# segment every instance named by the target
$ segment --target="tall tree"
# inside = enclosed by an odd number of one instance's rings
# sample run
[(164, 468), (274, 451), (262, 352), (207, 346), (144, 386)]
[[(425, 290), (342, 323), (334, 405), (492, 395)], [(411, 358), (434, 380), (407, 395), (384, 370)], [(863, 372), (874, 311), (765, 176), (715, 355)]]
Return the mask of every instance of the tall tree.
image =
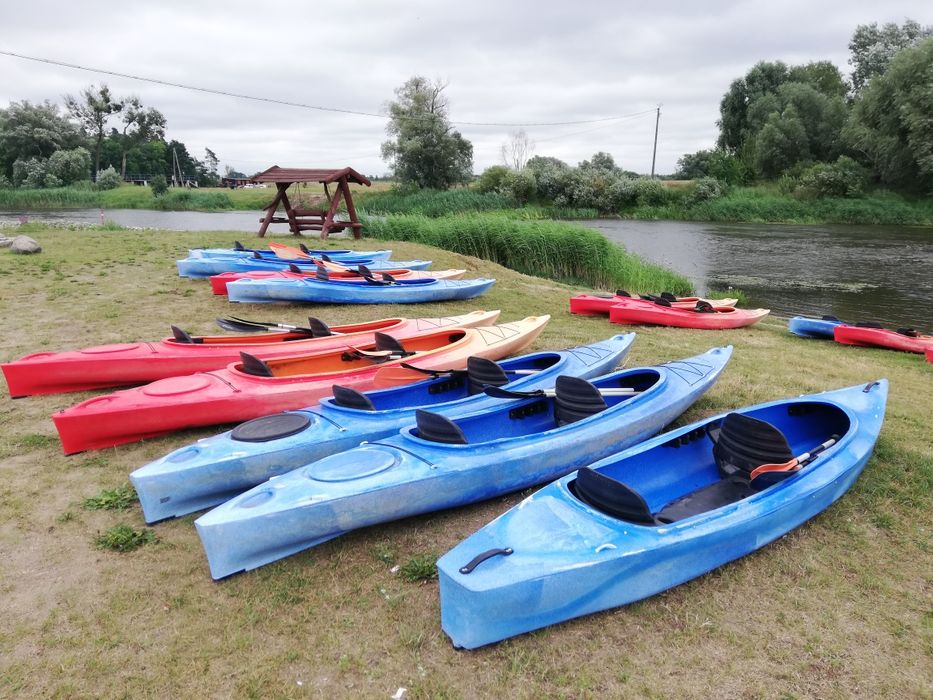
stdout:
[(121, 177), (125, 178), (126, 174), (127, 156), (128, 151), (150, 140), (159, 140), (163, 138), (166, 120), (160, 111), (154, 108), (145, 108), (137, 96), (131, 96), (124, 104), (122, 112), (122, 121), (124, 125), (122, 132), (121, 144), (122, 148), (121, 161)]
[(871, 166), (880, 181), (905, 189), (933, 194), (933, 59), (933, 38), (928, 38), (917, 45), (899, 52), (891, 61), (887, 71), (874, 77), (855, 103), (846, 132), (847, 141)]
[(36, 105), (24, 102), (11, 102), (7, 110), (0, 109), (0, 174), (12, 175), (12, 164), (17, 160), (25, 161), (31, 158), (46, 159), (58, 150), (74, 148), (80, 144), (81, 139), (75, 126), (60, 114), (57, 106), (47, 101)]
[(102, 83), (98, 89), (93, 86), (83, 89), (78, 98), (71, 95), (65, 95), (66, 107), (71, 114), (94, 140), (95, 144), (95, 181), (100, 168), (101, 145), (104, 139), (107, 123), (111, 115), (120, 113), (124, 105), (113, 97), (107, 85)]
[(425, 188), (445, 189), (456, 183), (469, 181), (472, 177), (472, 144), (453, 128), (448, 119), (449, 102), (443, 92), (447, 85), (438, 80), (432, 82), (421, 76), (414, 76), (395, 91), (396, 99), (388, 103), (389, 121), (386, 131), (392, 139), (382, 144), (382, 157), (390, 163), (399, 182)]
[(508, 140), (501, 145), (500, 153), (504, 165), (517, 171), (520, 171), (524, 169), (528, 161), (533, 155), (535, 148), (535, 144), (524, 130), (521, 129), (510, 134)]
[(851, 78), (854, 94), (859, 94), (873, 78), (883, 74), (896, 53), (917, 43), (933, 35), (933, 26), (923, 26), (911, 19), (907, 19), (902, 26), (890, 22), (880, 27), (875, 23), (857, 26), (849, 45), (851, 55), (848, 63), (853, 67)]

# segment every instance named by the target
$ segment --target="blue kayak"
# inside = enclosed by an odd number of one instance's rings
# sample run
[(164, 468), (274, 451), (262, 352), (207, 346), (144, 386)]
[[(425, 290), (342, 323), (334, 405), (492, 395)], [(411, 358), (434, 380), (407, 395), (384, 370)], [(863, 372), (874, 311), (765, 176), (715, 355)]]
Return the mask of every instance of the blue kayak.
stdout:
[(283, 302), (335, 303), (344, 304), (416, 303), (472, 299), (484, 293), (495, 283), (494, 279), (480, 278), (464, 280), (400, 279), (391, 283), (362, 280), (338, 280), (324, 281), (312, 278), (294, 279), (281, 279), (277, 278), (255, 279), (244, 278), (230, 282), (227, 286), (228, 299), (232, 302), (262, 303)]
[[(655, 434), (713, 385), (732, 354), (731, 345), (669, 364), (618, 371), (592, 381), (562, 375), (556, 379), (554, 390), (539, 390), (526, 399), (503, 398), (498, 405), (452, 420), (442, 414), (416, 410), (416, 423), (396, 435), (318, 460), (258, 486), (203, 515), (195, 523), (215, 579), (267, 564), (361, 527), (482, 500), (551, 480)], [(490, 386), (486, 393), (504, 391)]]
[(801, 337), (810, 338), (823, 338), (832, 340), (834, 337), (834, 328), (839, 325), (846, 323), (833, 316), (823, 316), (821, 319), (802, 317), (797, 316), (790, 319), (788, 323), (788, 330), (792, 333)]
[[(190, 257), (176, 262), (181, 277), (202, 278), (226, 272), (245, 272), (261, 270), (288, 270), (293, 263), (306, 272), (315, 273), (317, 269), (316, 264), (307, 260), (293, 261), (274, 259), (258, 259), (249, 256), (241, 257), (234, 256), (222, 257)], [(353, 267), (362, 264), (374, 271), (398, 269), (423, 270), (430, 268), (432, 261), (423, 260), (393, 261), (361, 259), (352, 261), (348, 260), (337, 261), (342, 265)]]
[[(570, 474), (538, 491), (448, 552), (438, 561), (442, 627), (457, 647), (474, 648), (563, 621), (640, 600), (682, 583), (758, 549), (823, 511), (849, 489), (867, 463), (883, 423), (888, 386), (886, 379), (869, 384), (758, 405), (680, 428)], [(763, 464), (791, 466), (796, 455), (804, 466), (788, 472), (762, 468)]]
[[(309, 255), (316, 257), (326, 256), (334, 261), (343, 263), (347, 259), (387, 260), (391, 257), (392, 251), (387, 249), (368, 251), (355, 251), (347, 249), (335, 249), (331, 250), (321, 249), (310, 249), (304, 248), (305, 252)], [(273, 250), (265, 249), (253, 249), (243, 248), (223, 249), (200, 248), (188, 250), (188, 257), (252, 257), (258, 253), (263, 259), (276, 260), (282, 259)], [(307, 262), (307, 258), (297, 258), (286, 261)]]
[(396, 434), (401, 428), (415, 423), (415, 409), (424, 407), (452, 418), (496, 406), (502, 402), (481, 392), (482, 384), (501, 385), (514, 391), (553, 387), (557, 375), (565, 375), (589, 378), (607, 373), (617, 366), (629, 351), (636, 334), (630, 333), (585, 346), (559, 352), (540, 352), (494, 363), (482, 358), (469, 358), (467, 371), (446, 372), (425, 381), (360, 394), (340, 388), (336, 396), (324, 399), (315, 407), (254, 419), (232, 430), (175, 451), (134, 471), (130, 476), (148, 523), (183, 515), (217, 505), (254, 486), (323, 457)]

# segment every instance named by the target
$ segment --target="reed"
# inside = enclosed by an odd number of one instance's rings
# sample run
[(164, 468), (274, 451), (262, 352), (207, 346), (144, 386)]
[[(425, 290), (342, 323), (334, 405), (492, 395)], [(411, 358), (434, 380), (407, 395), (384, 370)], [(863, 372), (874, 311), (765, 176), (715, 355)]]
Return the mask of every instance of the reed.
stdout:
[(686, 278), (658, 265), (654, 265), (610, 242), (598, 233), (570, 223), (539, 220), (518, 220), (509, 216), (493, 214), (476, 214), (433, 218), (416, 215), (402, 215), (366, 219), (365, 234), (376, 239), (409, 241), (435, 246), (443, 249), (492, 261), (526, 274), (605, 289), (623, 288), (637, 292), (669, 291), (680, 294), (689, 294), (692, 287)]
[(451, 214), (509, 209), (517, 206), (511, 197), (496, 193), (482, 193), (469, 189), (461, 188), (444, 191), (422, 190), (411, 193), (404, 193), (397, 190), (391, 190), (380, 192), (364, 192), (358, 195), (355, 202), (358, 209), (369, 214), (417, 214), (430, 217), (439, 217)]

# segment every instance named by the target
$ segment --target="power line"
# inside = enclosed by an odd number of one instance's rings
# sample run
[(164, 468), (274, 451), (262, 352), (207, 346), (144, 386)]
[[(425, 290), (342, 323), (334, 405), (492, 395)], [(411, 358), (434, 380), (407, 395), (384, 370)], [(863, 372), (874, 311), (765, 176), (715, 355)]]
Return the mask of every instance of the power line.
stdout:
[[(29, 56), (0, 49), (0, 54), (20, 59), (89, 72), (124, 78), (198, 92), (318, 111), (388, 119), (387, 115), (356, 110), (308, 104), (273, 98), (250, 95), (168, 81), (160, 79), (74, 64), (47, 58)], [(635, 113), (595, 119), (558, 122), (485, 122), (453, 121), (449, 123), (466, 126), (534, 127), (547, 126), (564, 126), (615, 121), (642, 114)], [(402, 119), (416, 121), (429, 121), (435, 118), (434, 115), (422, 117), (398, 117)]]

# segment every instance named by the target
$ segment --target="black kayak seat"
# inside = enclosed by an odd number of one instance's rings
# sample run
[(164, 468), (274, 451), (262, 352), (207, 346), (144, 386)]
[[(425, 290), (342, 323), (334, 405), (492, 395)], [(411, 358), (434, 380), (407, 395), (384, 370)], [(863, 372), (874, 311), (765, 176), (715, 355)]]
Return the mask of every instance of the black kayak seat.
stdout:
[(444, 444), (467, 444), (467, 440), (461, 428), (447, 417), (421, 409), (416, 409), (416, 422), (419, 436), (423, 439)]
[(326, 323), (317, 318), (308, 316), (309, 327), (312, 332), (312, 338), (331, 336), (334, 335)]
[(243, 251), (247, 249), (242, 245), (240, 241), (235, 241), (234, 244), (234, 250), (239, 251)]
[(673, 302), (677, 301), (677, 297), (673, 294), (669, 292), (661, 292), (660, 297), (669, 301)]
[(172, 324), (171, 328), (173, 335), (175, 341), (180, 343), (193, 344), (197, 343), (202, 339), (195, 339), (188, 333), (182, 329)]
[(256, 376), (265, 377), (274, 377), (273, 372), (266, 362), (248, 353), (240, 352), (241, 362), (241, 368), (244, 373)]
[(472, 396), (483, 392), (484, 386), (502, 386), (510, 382), (507, 375), (496, 362), (477, 356), (469, 356), (467, 362), (468, 394)]
[(589, 417), (606, 409), (607, 405), (598, 388), (584, 379), (576, 377), (562, 375), (557, 377), (555, 384), (555, 401), (554, 416), (558, 426), (564, 426)]
[(656, 521), (643, 497), (624, 483), (600, 473), (588, 467), (584, 467), (578, 471), (576, 479), (570, 482), (569, 487), (577, 498), (593, 508), (610, 516), (629, 522), (647, 525), (656, 525)]
[(883, 329), (884, 328), (882, 324), (878, 322), (870, 321), (862, 321), (855, 324), (856, 327), (869, 328)]
[(297, 413), (280, 413), (251, 420), (237, 426), (231, 433), (231, 438), (236, 441), (256, 443), (269, 441), (294, 435), (304, 430), (310, 425), (311, 421), (307, 414)]
[(316, 267), (316, 279), (323, 281), (330, 281), (330, 277), (329, 273), (326, 268), (322, 265), (318, 264)]
[(633, 295), (626, 290), (623, 289), (619, 289), (615, 291), (615, 296), (624, 297), (629, 297), (629, 298)]
[(366, 277), (372, 277), (373, 275), (372, 271), (364, 264), (360, 264), (357, 266), (357, 270), (360, 275)]
[(720, 480), (699, 489), (668, 504), (657, 513), (655, 517), (659, 523), (668, 524), (736, 502), (750, 496), (755, 492), (747, 480), (735, 478)]
[(698, 300), (693, 310), (699, 313), (716, 313), (716, 309), (709, 302), (702, 300)]
[(840, 319), (835, 316), (831, 315), (823, 315), (821, 319), (825, 321), (843, 323)]
[(720, 472), (725, 478), (736, 476), (748, 480), (753, 470), (764, 464), (781, 464), (793, 459), (794, 455), (784, 435), (779, 429), (767, 422), (739, 413), (729, 413), (722, 420), (718, 431), (710, 431), (710, 435), (714, 442), (713, 454)]
[(371, 400), (366, 395), (351, 388), (333, 384), (332, 389), (334, 401), (338, 406), (360, 410), (371, 411), (377, 410)]
[(663, 307), (669, 308), (673, 307), (670, 301), (666, 299), (657, 297), (650, 300), (656, 304)]
[(297, 265), (293, 263), (289, 263), (288, 268), (289, 272), (301, 274), (303, 272), (301, 268)]
[(920, 337), (921, 333), (913, 328), (899, 328), (895, 331), (899, 334), (909, 337), (915, 338)]
[(376, 347), (378, 351), (390, 351), (406, 355), (413, 354), (408, 352), (397, 339), (390, 335), (380, 332), (376, 332), (374, 335)]
[(262, 260), (263, 258), (259, 251), (253, 251), (252, 259)]

